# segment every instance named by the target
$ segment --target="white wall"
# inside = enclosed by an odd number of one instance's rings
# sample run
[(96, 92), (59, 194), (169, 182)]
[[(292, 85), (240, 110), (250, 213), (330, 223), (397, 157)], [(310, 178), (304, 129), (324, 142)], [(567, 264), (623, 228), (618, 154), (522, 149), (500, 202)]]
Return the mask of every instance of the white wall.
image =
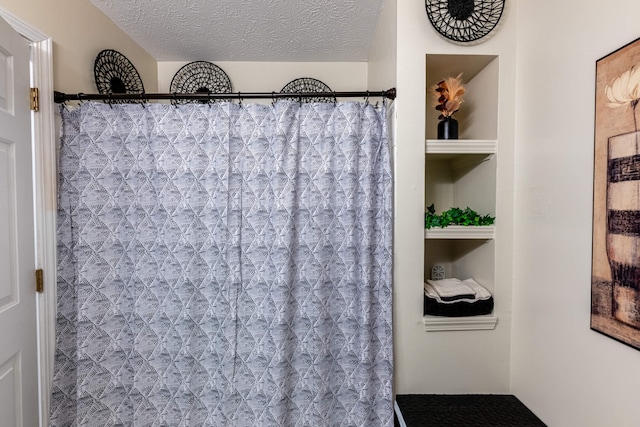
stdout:
[[(296, 78), (307, 77), (318, 79), (326, 84), (334, 91), (340, 91), (367, 90), (367, 62), (336, 63), (318, 62), (311, 63), (277, 62), (228, 62), (211, 60), (214, 64), (220, 67), (230, 78), (234, 92), (278, 92), (288, 83)], [(158, 62), (158, 86), (160, 92), (169, 92), (171, 81), (176, 72), (187, 62), (166, 62)], [(272, 100), (248, 100), (246, 102), (268, 103)]]
[(397, 46), (397, 0), (384, 0), (376, 27), (376, 31), (373, 39), (368, 62), (368, 90), (385, 90), (396, 86)]
[(53, 59), (54, 88), (58, 91), (73, 93), (81, 92), (90, 93), (98, 92), (94, 81), (93, 66), (97, 54), (104, 49), (115, 49), (127, 57), (136, 68), (147, 92), (155, 92), (157, 88), (156, 60), (145, 51), (89, 1), (63, 0), (58, 1), (40, 0), (0, 0), (0, 7), (53, 39)]
[[(506, 2), (505, 12), (497, 29), (482, 43), (461, 45), (446, 41), (433, 29), (426, 15), (424, 2), (398, 2), (397, 85), (398, 92), (397, 109), (395, 236), (394, 279), (395, 376), (396, 392), (400, 394), (421, 393), (509, 393), (511, 316), (512, 258), (512, 214), (513, 192), (512, 186), (513, 166), (515, 83), (516, 2)], [(498, 186), (496, 200), (496, 215), (500, 225), (496, 241), (496, 272), (494, 290), (498, 323), (495, 330), (485, 331), (425, 332), (422, 321), (423, 303), (424, 160), (426, 100), (426, 80), (425, 76), (426, 54), (458, 54), (499, 55), (500, 69), (498, 119)]]
[(640, 36), (638, 21), (640, 3), (636, 0), (520, 0), (518, 10), (516, 197), (515, 202), (515, 269), (513, 315), (511, 390), (550, 426), (638, 426), (640, 422), (638, 387), (640, 383), (640, 352), (589, 329), (591, 266), (592, 187), (593, 174), (594, 132), (595, 61)]

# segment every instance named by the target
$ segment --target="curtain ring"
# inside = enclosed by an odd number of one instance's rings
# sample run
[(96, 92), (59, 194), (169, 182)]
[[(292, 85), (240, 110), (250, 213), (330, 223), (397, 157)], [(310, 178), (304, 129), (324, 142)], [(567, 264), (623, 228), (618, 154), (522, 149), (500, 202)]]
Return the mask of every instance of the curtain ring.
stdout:
[(112, 107), (113, 109), (112, 98), (112, 93), (109, 93), (108, 96), (108, 103), (111, 109)]
[(238, 91), (238, 95), (239, 105), (241, 108), (243, 105), (243, 99), (240, 91)]
[(333, 91), (334, 105), (335, 108), (337, 105), (337, 98), (336, 93), (337, 92)]
[(276, 94), (275, 96), (276, 92), (274, 91), (272, 91), (272, 106), (274, 106), (277, 101), (276, 100)]
[(77, 95), (79, 103), (82, 104), (83, 102), (84, 101), (80, 98), (85, 94), (81, 92), (80, 91)]
[(177, 108), (177, 92), (173, 92), (172, 95), (173, 96), (170, 101), (171, 105)]
[(365, 107), (369, 105), (369, 98), (370, 94), (368, 90), (366, 91), (365, 102)]
[(145, 103), (145, 93), (143, 92), (140, 93), (141, 106), (144, 110), (146, 108)]

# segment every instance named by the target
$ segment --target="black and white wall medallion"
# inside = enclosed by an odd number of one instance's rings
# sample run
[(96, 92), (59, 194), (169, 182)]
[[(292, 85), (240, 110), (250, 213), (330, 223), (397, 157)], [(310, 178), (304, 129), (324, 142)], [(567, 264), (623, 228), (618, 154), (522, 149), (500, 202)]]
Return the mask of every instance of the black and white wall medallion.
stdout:
[(471, 42), (479, 40), (491, 32), (497, 25), (503, 13), (505, 0), (425, 0), (426, 13), (432, 25), (443, 37), (456, 42)]
[[(100, 94), (142, 94), (145, 92), (143, 84), (139, 74), (131, 62), (121, 53), (112, 49), (105, 49), (98, 54), (94, 62), (94, 76), (96, 85)], [(117, 100), (109, 100), (109, 103), (128, 103), (132, 102), (136, 103), (144, 101)]]

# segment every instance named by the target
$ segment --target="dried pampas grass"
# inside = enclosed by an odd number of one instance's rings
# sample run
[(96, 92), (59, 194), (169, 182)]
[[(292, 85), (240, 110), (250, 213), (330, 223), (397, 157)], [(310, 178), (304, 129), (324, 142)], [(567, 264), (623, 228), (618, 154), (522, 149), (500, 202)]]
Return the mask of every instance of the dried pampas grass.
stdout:
[(466, 90), (462, 81), (462, 74), (460, 74), (456, 77), (449, 77), (434, 85), (431, 88), (435, 109), (440, 112), (439, 120), (450, 117), (460, 108), (460, 106), (464, 101), (462, 97), (465, 94)]

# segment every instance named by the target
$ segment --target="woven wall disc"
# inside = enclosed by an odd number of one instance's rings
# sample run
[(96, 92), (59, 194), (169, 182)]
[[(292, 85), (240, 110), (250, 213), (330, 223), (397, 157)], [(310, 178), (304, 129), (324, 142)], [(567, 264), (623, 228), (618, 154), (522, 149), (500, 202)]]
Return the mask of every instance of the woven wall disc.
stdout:
[[(170, 91), (173, 93), (232, 93), (232, 85), (229, 77), (221, 68), (210, 62), (204, 61), (195, 61), (185, 65), (176, 72), (170, 84)], [(176, 103), (206, 103), (209, 101), (178, 99)], [(213, 101), (227, 101), (227, 99), (217, 99)]]
[(426, 13), (433, 27), (444, 37), (450, 40), (460, 42), (471, 42), (479, 39), (490, 33), (498, 23), (503, 13), (505, 0), (425, 0)]
[[(313, 78), (297, 78), (288, 83), (281, 89), (280, 93), (301, 93), (324, 92), (333, 92), (331, 88), (321, 81)], [(330, 102), (336, 103), (335, 95), (331, 97), (310, 97), (304, 98), (294, 97), (286, 98), (284, 99), (297, 100), (304, 103), (323, 102), (329, 103)]]
[[(114, 50), (107, 49), (100, 52), (97, 56), (94, 63), (94, 76), (96, 85), (100, 94), (140, 94), (144, 93), (144, 87), (139, 74), (131, 62), (122, 54)], [(115, 100), (106, 102), (119, 103), (142, 102), (142, 101)]]

